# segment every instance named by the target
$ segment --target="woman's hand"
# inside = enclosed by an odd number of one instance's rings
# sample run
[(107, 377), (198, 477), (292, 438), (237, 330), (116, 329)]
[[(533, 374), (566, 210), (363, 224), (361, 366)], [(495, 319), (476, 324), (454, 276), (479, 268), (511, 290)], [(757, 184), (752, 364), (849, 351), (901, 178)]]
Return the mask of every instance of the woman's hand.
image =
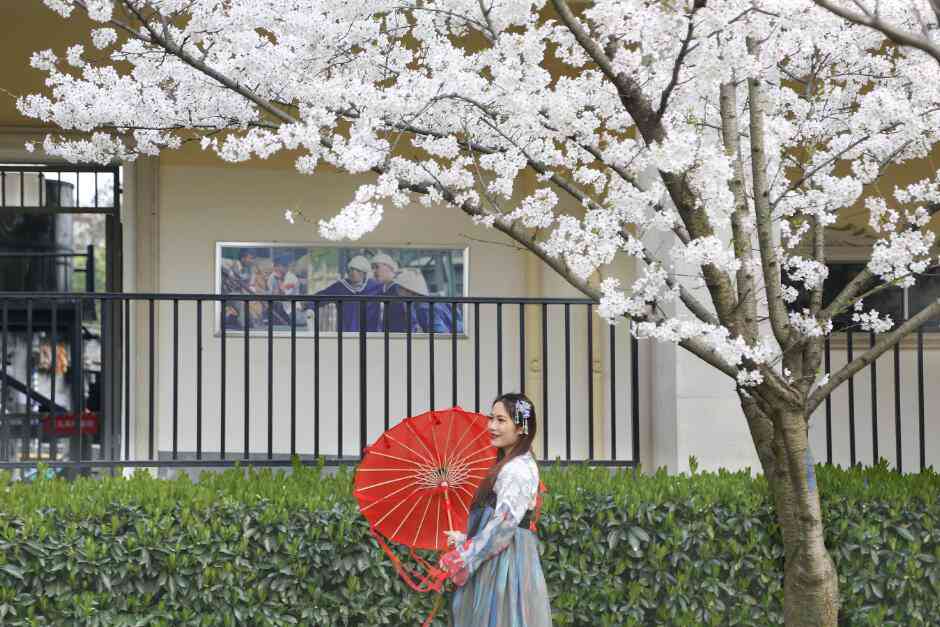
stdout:
[(447, 537), (447, 542), (448, 546), (456, 548), (462, 544), (466, 541), (466, 535), (460, 531), (452, 530), (448, 530), (444, 532)]
[(467, 580), (469, 576), (466, 566), (458, 550), (453, 550), (446, 553), (440, 558), (438, 566), (443, 571), (447, 573), (449, 578), (453, 581), (456, 586), (462, 586)]

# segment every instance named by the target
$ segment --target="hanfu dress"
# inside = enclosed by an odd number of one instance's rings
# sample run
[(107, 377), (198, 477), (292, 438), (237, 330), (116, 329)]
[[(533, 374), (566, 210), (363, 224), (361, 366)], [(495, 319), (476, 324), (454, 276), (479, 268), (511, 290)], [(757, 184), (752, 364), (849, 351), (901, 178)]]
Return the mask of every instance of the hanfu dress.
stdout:
[(530, 453), (509, 460), (501, 470), (494, 485), (494, 490), (485, 506), (471, 509), (466, 539), (457, 537), (457, 548), (444, 556), (441, 563), (458, 586), (452, 598), (452, 627), (547, 627), (551, 625), (549, 598), (538, 552), (538, 539), (529, 527), (539, 490), (538, 466)]

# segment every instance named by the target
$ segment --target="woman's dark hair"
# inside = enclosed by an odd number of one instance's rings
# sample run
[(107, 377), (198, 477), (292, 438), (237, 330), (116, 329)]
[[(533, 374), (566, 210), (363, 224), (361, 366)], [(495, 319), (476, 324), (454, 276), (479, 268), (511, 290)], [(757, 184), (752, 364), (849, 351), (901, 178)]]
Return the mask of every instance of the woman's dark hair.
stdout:
[(528, 404), (528, 416), (525, 431), (508, 454), (501, 449), (497, 450), (497, 461), (490, 469), (478, 487), (471, 506), (483, 505), (492, 493), (496, 480), (500, 471), (509, 461), (530, 451), (536, 435), (537, 427), (536, 413), (532, 402), (526, 395), (517, 393), (507, 393), (501, 395), (494, 400), (492, 404), (502, 403), (510, 417), (516, 420), (517, 416), (518, 404), (522, 401)]

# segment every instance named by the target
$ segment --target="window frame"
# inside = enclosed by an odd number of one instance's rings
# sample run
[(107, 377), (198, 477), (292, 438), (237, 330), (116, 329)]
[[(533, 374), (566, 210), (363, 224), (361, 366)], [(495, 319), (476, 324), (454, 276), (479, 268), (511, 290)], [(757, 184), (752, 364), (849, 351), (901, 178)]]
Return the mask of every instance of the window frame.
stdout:
[[(940, 317), (928, 321), (921, 326), (919, 331), (914, 331), (903, 337), (898, 346), (903, 350), (918, 350), (921, 343), (925, 349), (940, 350)], [(870, 342), (871, 332), (858, 328), (846, 329), (834, 329), (828, 338), (830, 348), (842, 350), (846, 348), (850, 332), (853, 340), (853, 346), (857, 349), (864, 349)], [(864, 268), (868, 261), (855, 255), (827, 259), (826, 264), (831, 269), (835, 266), (855, 265)], [(897, 287), (901, 292), (901, 304), (904, 316), (902, 320), (894, 320), (895, 326), (906, 321), (911, 315), (911, 287)], [(928, 271), (940, 271), (940, 263), (931, 267)], [(869, 309), (866, 305), (865, 310)]]

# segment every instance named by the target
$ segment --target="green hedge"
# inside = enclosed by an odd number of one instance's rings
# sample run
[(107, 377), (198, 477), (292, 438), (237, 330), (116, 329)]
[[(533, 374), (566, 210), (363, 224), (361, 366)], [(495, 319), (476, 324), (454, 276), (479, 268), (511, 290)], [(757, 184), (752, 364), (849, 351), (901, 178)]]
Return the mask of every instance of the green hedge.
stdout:
[[(205, 473), (199, 482), (157, 480), (141, 472), (130, 479), (79, 480), (70, 484), (59, 479), (23, 484), (0, 478), (0, 625), (416, 625), (422, 621), (434, 599), (407, 591), (371, 538), (351, 498), (351, 473), (323, 474), (316, 468), (295, 469), (291, 474), (234, 470), (221, 474)], [(782, 548), (763, 480), (739, 473), (639, 477), (583, 468), (550, 469), (542, 475), (550, 490), (541, 522), (545, 567), (556, 625), (782, 625)], [(940, 479), (934, 472), (902, 477), (883, 466), (864, 470), (817, 469), (829, 544), (837, 563), (843, 597), (842, 625), (935, 625), (940, 612)]]

